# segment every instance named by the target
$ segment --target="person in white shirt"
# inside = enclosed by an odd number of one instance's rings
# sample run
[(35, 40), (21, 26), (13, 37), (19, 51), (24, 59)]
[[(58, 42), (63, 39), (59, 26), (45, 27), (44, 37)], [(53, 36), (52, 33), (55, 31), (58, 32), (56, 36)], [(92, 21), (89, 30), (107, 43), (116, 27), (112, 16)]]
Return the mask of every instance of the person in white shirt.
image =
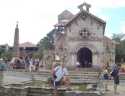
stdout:
[(30, 72), (35, 71), (35, 67), (33, 59), (32, 59), (28, 62), (30, 63), (29, 68), (29, 70)]
[(54, 83), (54, 86), (58, 86), (63, 84), (67, 86), (68, 87), (69, 87), (70, 81), (68, 77), (66, 76), (69, 74), (67, 68), (63, 66), (65, 65), (63, 64), (60, 65), (60, 64), (56, 66), (53, 71), (53, 75), (54, 81), (53, 79)]

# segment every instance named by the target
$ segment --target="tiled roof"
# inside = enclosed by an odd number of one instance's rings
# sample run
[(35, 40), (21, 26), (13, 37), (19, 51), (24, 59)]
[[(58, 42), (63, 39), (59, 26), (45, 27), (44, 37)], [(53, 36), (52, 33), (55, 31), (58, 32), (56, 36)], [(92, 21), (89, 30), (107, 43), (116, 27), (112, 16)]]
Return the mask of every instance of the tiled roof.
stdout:
[(106, 36), (104, 36), (103, 41), (104, 39), (104, 43), (113, 44), (119, 44), (119, 43), (114, 41), (114, 40), (111, 39)]
[(60, 14), (58, 16), (58, 24), (65, 24), (71, 20), (74, 16), (70, 11), (66, 10), (65, 10)]
[(58, 15), (58, 19), (68, 19), (69, 20), (75, 16), (70, 12), (71, 11), (65, 10), (63, 12)]
[(36, 47), (36, 45), (31, 43), (32, 42), (25, 42), (19, 45), (21, 47)]

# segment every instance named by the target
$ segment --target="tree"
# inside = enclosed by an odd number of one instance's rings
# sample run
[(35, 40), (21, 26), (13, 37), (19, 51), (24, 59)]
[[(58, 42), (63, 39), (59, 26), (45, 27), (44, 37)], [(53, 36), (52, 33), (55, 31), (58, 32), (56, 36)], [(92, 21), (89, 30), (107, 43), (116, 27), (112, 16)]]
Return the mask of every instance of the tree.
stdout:
[(124, 40), (125, 34), (120, 33), (118, 34), (113, 34), (113, 35), (112, 39), (120, 44), (116, 45), (116, 50), (115, 48), (116, 56), (116, 62), (118, 62), (125, 61), (125, 49), (124, 51), (125, 47), (125, 38)]
[(39, 41), (37, 45), (39, 49), (37, 53), (34, 54), (35, 57), (37, 54), (37, 56), (42, 58), (45, 53), (49, 50), (53, 50), (54, 48), (54, 35), (57, 31), (57, 29), (54, 29), (50, 31), (47, 35), (48, 36), (46, 36)]
[(11, 60), (12, 56), (12, 54), (11, 50), (6, 50), (6, 48), (2, 48), (1, 46), (0, 51), (0, 58), (7, 60)]
[(1, 56), (3, 59), (11, 61), (9, 60), (11, 60), (13, 55), (12, 51), (8, 50), (9, 51), (5, 51)]
[(6, 53), (5, 52), (5, 48), (1, 48), (0, 46), (0, 58), (2, 58), (2, 54)]

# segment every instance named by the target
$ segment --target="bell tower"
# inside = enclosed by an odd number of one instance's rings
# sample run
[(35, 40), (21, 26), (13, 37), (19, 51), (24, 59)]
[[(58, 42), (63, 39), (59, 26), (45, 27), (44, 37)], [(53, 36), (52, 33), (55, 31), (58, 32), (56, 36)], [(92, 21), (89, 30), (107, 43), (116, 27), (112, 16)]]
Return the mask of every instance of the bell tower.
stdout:
[(83, 11), (84, 10), (83, 7), (85, 7), (85, 12), (86, 11), (89, 12), (89, 10), (91, 6), (91, 5), (85, 2), (84, 3), (78, 6), (78, 8), (81, 10), (79, 11)]

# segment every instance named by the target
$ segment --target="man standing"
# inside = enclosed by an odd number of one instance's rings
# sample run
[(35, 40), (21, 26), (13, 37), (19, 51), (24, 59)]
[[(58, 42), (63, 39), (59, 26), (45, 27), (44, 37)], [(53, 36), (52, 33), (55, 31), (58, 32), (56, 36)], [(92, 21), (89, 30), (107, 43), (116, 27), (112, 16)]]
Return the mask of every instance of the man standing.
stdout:
[(115, 66), (114, 67), (111, 73), (112, 78), (113, 76), (114, 82), (114, 92), (116, 95), (117, 91), (117, 87), (119, 84), (119, 69), (117, 65)]

